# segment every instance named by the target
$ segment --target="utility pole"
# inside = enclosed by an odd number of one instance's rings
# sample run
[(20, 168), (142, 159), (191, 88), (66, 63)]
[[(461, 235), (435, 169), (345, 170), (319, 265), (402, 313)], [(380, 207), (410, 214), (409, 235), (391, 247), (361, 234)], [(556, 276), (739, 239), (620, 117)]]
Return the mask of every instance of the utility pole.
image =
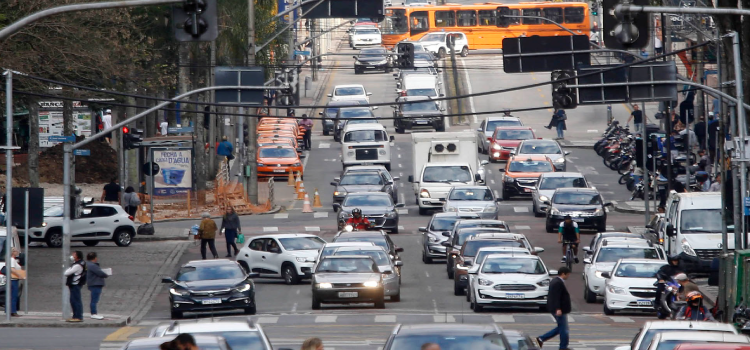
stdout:
[[(212, 113), (208, 113), (209, 122), (209, 135), (208, 139), (209, 161), (209, 172), (211, 180), (215, 177), (216, 171), (216, 151), (215, 147), (216, 143), (216, 133), (217, 129), (216, 120), (216, 114)], [(216, 41), (211, 41), (210, 46), (210, 54), (209, 81), (211, 86), (215, 86), (215, 71), (214, 71), (216, 64)], [(210, 96), (210, 102), (215, 104), (215, 91), (211, 91)], [(208, 112), (218, 108), (214, 106), (206, 106)]]
[[(704, 47), (697, 47), (696, 58), (697, 62), (696, 67), (696, 75), (698, 83), (703, 84), (704, 80), (704, 75), (705, 71), (704, 66)], [(703, 90), (699, 89), (696, 92), (696, 101), (694, 109), (694, 113), (696, 122), (700, 117), (705, 117), (704, 113), (705, 107), (704, 109), (705, 96)], [(697, 32), (697, 42), (700, 43), (704, 42), (704, 37), (701, 31), (699, 30), (695, 32)], [(703, 147), (701, 144), (700, 146), (701, 150)]]
[[(309, 35), (311, 39), (311, 57), (314, 57), (318, 55), (318, 41), (316, 37), (317, 30), (317, 20), (313, 19), (309, 19), (310, 23), (310, 28)], [(317, 64), (318, 58), (311, 59), (311, 69), (312, 81), (317, 81)]]
[[(455, 93), (461, 95), (460, 89), (459, 76), (458, 77), (457, 62), (455, 52), (455, 39), (453, 36), (449, 36), (450, 39), (448, 41), (451, 57), (452, 70), (454, 89)], [(462, 99), (456, 99), (458, 110), (451, 113), (458, 114), (463, 113), (462, 103)], [(459, 121), (462, 123), (464, 119), (464, 116), (459, 116)], [(468, 120), (468, 118), (465, 119)]]
[[(258, 204), (258, 181), (256, 153), (257, 139), (257, 117), (247, 117), (248, 131), (248, 145), (245, 149), (245, 168), (250, 171), (240, 170), (246, 178), (247, 183), (245, 188), (248, 200), (252, 204)], [(247, 62), (250, 67), (255, 66), (255, 57), (256, 53), (255, 46), (255, 17), (254, 0), (248, 0), (248, 51)], [(254, 109), (250, 108), (251, 112)]]
[[(744, 94), (742, 74), (742, 63), (741, 58), (739, 33), (732, 32), (733, 55), (735, 80), (735, 84), (737, 103), (737, 119), (738, 135), (740, 140), (739, 144), (740, 178), (740, 201), (744, 206), (744, 199), (747, 195), (747, 164), (745, 143), (747, 138), (747, 131), (746, 114), (744, 106)], [(735, 250), (745, 249), (745, 221), (743, 216), (741, 222), (735, 222)]]

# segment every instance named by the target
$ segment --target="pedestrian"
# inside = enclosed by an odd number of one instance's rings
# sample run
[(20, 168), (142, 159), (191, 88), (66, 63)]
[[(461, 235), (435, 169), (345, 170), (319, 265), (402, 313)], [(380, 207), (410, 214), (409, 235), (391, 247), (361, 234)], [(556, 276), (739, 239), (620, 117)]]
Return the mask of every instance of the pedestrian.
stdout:
[(10, 270), (11, 289), (11, 302), (10, 313), (14, 318), (19, 316), (18, 312), (19, 300), (20, 281), (25, 280), (27, 276), (25, 270), (24, 271), (18, 261), (19, 257), (19, 252), (17, 248), (12, 248), (10, 262), (6, 262), (5, 266), (0, 270), (0, 274), (7, 276), (8, 274), (8, 270)]
[(626, 122), (626, 125), (630, 123), (631, 120), (633, 120), (635, 132), (637, 134), (642, 134), (644, 131), (644, 119), (643, 113), (639, 108), (638, 104), (632, 104), (633, 110), (632, 114)]
[(234, 159), (233, 152), (233, 147), (232, 143), (227, 140), (227, 136), (222, 136), (222, 140), (218, 145), (217, 149), (217, 153), (218, 155), (226, 157), (227, 161)]
[(125, 190), (123, 197), (123, 207), (128, 214), (129, 215), (135, 217), (138, 207), (141, 203), (140, 199), (138, 195), (132, 186), (128, 186)]
[(226, 209), (226, 212), (222, 219), (221, 229), (224, 233), (226, 241), (227, 251), (226, 257), (232, 257), (232, 249), (233, 247), (235, 257), (238, 254), (239, 250), (236, 245), (236, 239), (238, 234), (241, 233), (240, 221), (238, 216), (235, 212), (233, 208), (228, 206)]
[(210, 214), (207, 212), (202, 213), (202, 220), (199, 227), (198, 232), (201, 242), (201, 255), (203, 260), (207, 259), (206, 258), (206, 244), (209, 248), (210, 249), (214, 259), (218, 259), (218, 254), (215, 245), (215, 237), (217, 229), (216, 223), (210, 218)]
[(711, 192), (720, 192), (721, 190), (721, 175), (719, 174), (718, 173), (715, 177), (714, 181), (711, 184), (708, 191)]
[(712, 171), (712, 163), (710, 158), (706, 150), (702, 149), (698, 151), (698, 154), (699, 158), (696, 165), (699, 167), (700, 171), (704, 171), (710, 174)]
[(567, 316), (571, 311), (571, 303), (570, 296), (565, 285), (565, 282), (571, 274), (571, 270), (564, 266), (559, 268), (558, 273), (558, 277), (551, 280), (549, 284), (549, 290), (547, 298), (547, 309), (553, 316), (556, 322), (557, 326), (548, 332), (536, 338), (536, 340), (540, 348), (543, 348), (543, 343), (557, 335), (560, 336), (559, 350), (568, 350), (569, 342), (569, 333)]
[[(103, 114), (102, 118), (103, 126), (104, 130), (107, 130), (112, 127), (112, 120), (111, 109), (106, 109)], [(111, 143), (111, 132), (108, 132), (104, 137), (107, 143)]]
[(313, 121), (306, 115), (308, 114), (303, 114), (302, 117), (303, 118), (299, 124), (303, 127), (304, 131), (304, 143), (305, 149), (310, 150), (311, 150), (311, 136), (313, 125)]
[(64, 271), (64, 276), (66, 276), (66, 286), (68, 286), (70, 294), (70, 302), (73, 315), (67, 322), (83, 322), (83, 306), (81, 296), (81, 288), (86, 282), (87, 274), (86, 265), (83, 259), (83, 253), (80, 251), (76, 251), (69, 257), (72, 263), (72, 265)]
[(181, 333), (172, 341), (176, 346), (177, 349), (184, 350), (200, 350), (197, 346), (194, 338), (192, 335), (185, 333)]
[(716, 159), (717, 145), (719, 126), (718, 118), (719, 114), (714, 114), (713, 112), (709, 112), (708, 120), (707, 143), (707, 147), (711, 159)]
[(104, 279), (108, 278), (108, 274), (103, 271), (100, 266), (98, 260), (98, 256), (96, 252), (91, 252), (87, 254), (86, 271), (86, 280), (91, 296), (90, 304), (91, 316), (92, 319), (101, 320), (105, 317), (98, 314), (97, 304), (98, 304), (105, 283)]
[(1, 190), (3, 194), (1, 198), (0, 199), (0, 226), (6, 226), (6, 219), (5, 221), (6, 215), (6, 198), (5, 189), (1, 187), (0, 191)]
[(557, 126), (558, 117), (557, 110), (553, 113), (553, 114), (550, 121), (547, 126), (544, 126), (545, 128), (550, 129)]
[(168, 134), (168, 122), (165, 117), (165, 119), (160, 123), (160, 132), (162, 136), (167, 136)]
[(567, 115), (566, 115), (564, 110), (559, 108), (556, 112), (557, 116), (557, 122), (556, 126), (557, 134), (557, 139), (560, 140), (564, 140), (564, 130), (566, 130), (566, 125), (565, 121), (567, 120)]
[(648, 53), (645, 49), (641, 49), (640, 55), (643, 60), (648, 59), (649, 55)]
[(314, 338), (309, 338), (304, 341), (301, 347), (301, 350), (324, 350), (324, 348), (322, 340), (316, 337), (312, 337)]
[(430, 342), (429, 343), (425, 343), (421, 346), (420, 350), (441, 350), (439, 344)]
[(120, 204), (121, 196), (121, 188), (118, 182), (118, 177), (112, 177), (110, 183), (104, 186), (101, 198), (101, 201), (105, 203), (116, 204)]
[(656, 56), (661, 55), (663, 51), (662, 42), (660, 38), (656, 37), (655, 36), (654, 45), (654, 51)]
[(700, 149), (705, 149), (706, 147), (707, 126), (707, 122), (706, 124), (705, 119), (702, 115), (694, 125), (693, 128), (694, 133), (697, 138), (697, 141)]

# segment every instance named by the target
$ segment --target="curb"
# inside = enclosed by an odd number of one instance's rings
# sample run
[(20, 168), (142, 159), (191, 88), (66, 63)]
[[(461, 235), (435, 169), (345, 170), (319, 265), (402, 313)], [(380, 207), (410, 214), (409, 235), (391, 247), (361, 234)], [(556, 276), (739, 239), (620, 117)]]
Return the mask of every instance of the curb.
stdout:
[(111, 328), (115, 327), (117, 328), (127, 326), (129, 323), (128, 319), (117, 322), (95, 322), (97, 323), (90, 322), (70, 323), (63, 320), (53, 322), (25, 323), (14, 323), (0, 322), (0, 328), (30, 328), (34, 327), (39, 328), (43, 327), (52, 328), (105, 328), (103, 327)]

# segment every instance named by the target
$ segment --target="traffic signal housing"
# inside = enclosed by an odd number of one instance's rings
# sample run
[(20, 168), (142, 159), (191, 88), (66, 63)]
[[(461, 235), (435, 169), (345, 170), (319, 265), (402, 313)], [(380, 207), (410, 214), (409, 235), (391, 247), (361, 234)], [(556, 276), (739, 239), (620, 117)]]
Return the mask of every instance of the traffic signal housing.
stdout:
[(563, 80), (575, 76), (574, 71), (570, 70), (559, 70), (557, 71), (552, 71), (551, 75), (552, 85), (552, 89), (553, 107), (557, 109), (572, 109), (577, 107), (578, 102), (577, 89), (570, 88), (566, 85), (571, 85), (575, 83), (575, 79)]
[(217, 0), (185, 0), (183, 4), (173, 6), (172, 19), (175, 38), (179, 41), (187, 42), (208, 41), (214, 41), (218, 36)]
[(397, 43), (397, 50), (398, 54), (397, 58), (398, 68), (414, 68), (414, 53), (415, 51), (413, 43)]
[(139, 129), (132, 129), (124, 125), (122, 128), (123, 146), (125, 150), (136, 149), (140, 147), (142, 140), (143, 142), (142, 133), (143, 131)]
[(649, 17), (647, 13), (625, 13), (615, 16), (614, 11), (617, 4), (627, 4), (641, 6), (649, 6), (649, 0), (602, 0), (602, 7), (603, 14), (602, 33), (603, 39), (607, 48), (614, 49), (644, 48), (648, 45), (650, 28), (649, 23)]
[(243, 142), (246, 147), (249, 146), (249, 127), (247, 123), (243, 123), (242, 128), (243, 128), (242, 133), (243, 131)]
[(599, 12), (599, 5), (598, 1), (596, 1), (591, 4), (591, 15), (596, 16), (598, 16)]

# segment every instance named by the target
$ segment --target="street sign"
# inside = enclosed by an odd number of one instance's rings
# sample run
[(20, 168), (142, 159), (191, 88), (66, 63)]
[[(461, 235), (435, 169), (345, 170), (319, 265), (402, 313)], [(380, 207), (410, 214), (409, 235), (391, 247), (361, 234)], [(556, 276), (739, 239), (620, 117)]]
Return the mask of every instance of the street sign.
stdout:
[[(654, 62), (644, 65), (637, 65), (629, 67), (629, 82), (673, 81), (677, 80), (677, 69), (674, 61), (666, 62)], [(647, 102), (652, 101), (673, 100), (677, 100), (677, 84), (650, 84), (648, 85), (629, 86), (629, 98), (631, 102), (642, 101)]]
[[(626, 86), (599, 86), (601, 87), (583, 88), (578, 88), (578, 92), (579, 104), (606, 104), (611, 103), (624, 102), (628, 99)], [(587, 85), (619, 83), (627, 83), (627, 68), (620, 69), (612, 70), (589, 76), (580, 77), (577, 79), (579, 85)], [(603, 65), (601, 66), (591, 67), (578, 69), (576, 75), (580, 76), (616, 66), (614, 65), (609, 66)]]
[(54, 136), (49, 136), (48, 139), (49, 142), (74, 142), (75, 140), (75, 136), (70, 136), (52, 135)]
[(506, 73), (549, 72), (556, 70), (572, 70), (591, 65), (590, 53), (577, 53), (573, 51), (589, 50), (590, 46), (589, 37), (585, 35), (576, 35), (572, 36), (542, 37), (537, 36), (514, 38), (506, 38), (502, 40), (503, 54), (503, 68)]
[(306, 51), (295, 50), (294, 53), (294, 55), (299, 56), (303, 55), (305, 56), (309, 56), (311, 55), (311, 51), (306, 50)]
[(321, 2), (311, 2), (303, 3), (302, 8), (302, 13), (306, 13), (305, 18), (370, 18), (378, 22), (383, 21), (385, 10), (383, 0), (370, 0), (366, 1), (348, 0), (324, 0)]
[[(667, 62), (656, 62), (612, 70), (578, 78), (578, 92), (579, 104), (606, 104), (624, 102), (672, 101), (677, 99), (677, 85), (673, 83), (661, 84), (649, 83), (657, 81), (676, 81), (676, 68), (674, 60)], [(605, 69), (615, 67), (615, 65), (609, 66), (604, 65), (577, 69), (578, 76), (601, 71)], [(584, 85), (595, 85), (587, 87), (579, 87)]]
[(152, 163), (144, 163), (142, 166), (142, 171), (145, 175), (150, 176), (153, 174), (157, 174), (160, 170), (160, 166), (156, 163), (150, 162)]
[(744, 200), (744, 215), (746, 216), (750, 216), (750, 197), (745, 197)]
[(91, 152), (89, 149), (75, 149), (72, 153), (76, 156), (90, 156)]
[(193, 127), (168, 127), (168, 132), (169, 134), (184, 133), (191, 133), (195, 130), (194, 129)]
[[(265, 82), (265, 75), (263, 67), (215, 67), (215, 82), (216, 86), (263, 86)], [(260, 89), (253, 90), (220, 89), (215, 92), (215, 99), (217, 103), (221, 103), (261, 105), (263, 104), (264, 91)]]

